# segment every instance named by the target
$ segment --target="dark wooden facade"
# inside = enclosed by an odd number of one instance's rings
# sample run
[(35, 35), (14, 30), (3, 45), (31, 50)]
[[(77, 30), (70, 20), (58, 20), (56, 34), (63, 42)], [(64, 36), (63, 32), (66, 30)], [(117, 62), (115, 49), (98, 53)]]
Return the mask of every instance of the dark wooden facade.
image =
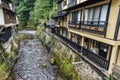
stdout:
[(5, 24), (13, 23), (14, 25), (16, 22), (16, 18), (15, 13), (12, 12), (6, 9), (3, 9), (4, 14)]
[(4, 21), (5, 23), (3, 24), (8, 24), (12, 23), (15, 24), (16, 22), (16, 17), (15, 13), (13, 9), (13, 4), (11, 0), (1, 0), (2, 4), (0, 4), (0, 7), (2, 7), (4, 16)]

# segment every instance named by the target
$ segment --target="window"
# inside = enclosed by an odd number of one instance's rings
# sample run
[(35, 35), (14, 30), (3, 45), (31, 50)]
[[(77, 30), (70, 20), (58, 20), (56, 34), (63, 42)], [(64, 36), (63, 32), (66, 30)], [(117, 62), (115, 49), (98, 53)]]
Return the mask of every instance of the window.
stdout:
[(78, 24), (81, 20), (81, 11), (78, 11), (77, 16), (77, 22)]
[(107, 17), (108, 7), (108, 5), (104, 5), (102, 6), (95, 7), (93, 8), (85, 9), (84, 14), (84, 24), (93, 25), (98, 25), (99, 24), (104, 25)]
[(67, 1), (65, 0), (63, 4), (63, 6), (66, 6), (67, 5)]
[(92, 24), (96, 24), (96, 26), (99, 20), (100, 11), (100, 7), (96, 7), (94, 10), (94, 14), (93, 19), (94, 23)]
[[(104, 5), (104, 6), (103, 5), (101, 10), (100, 19), (101, 22), (100, 23), (102, 25), (102, 24), (105, 24), (103, 23), (104, 21), (106, 21), (106, 18), (107, 18), (107, 12), (108, 12), (108, 5)], [(103, 22), (102, 22), (103, 21)]]
[(89, 9), (88, 10), (89, 14), (88, 15), (88, 21), (92, 21), (93, 13), (93, 8)]
[(81, 19), (81, 11), (78, 11), (70, 13), (69, 17), (70, 19), (68, 20), (72, 23), (79, 23)]
[(62, 8), (62, 2), (58, 4), (58, 9), (61, 10)]
[(69, 4), (75, 2), (75, 0), (69, 0)]
[(75, 21), (75, 17), (76, 19), (75, 15), (76, 17), (75, 12), (71, 12), (73, 13), (70, 13), (70, 21), (69, 19), (70, 23), (74, 23)]
[(0, 4), (2, 4), (1, 0), (0, 0)]
[(87, 24), (88, 12), (87, 8), (85, 11), (85, 15), (84, 24)]
[(98, 41), (94, 41), (93, 43), (93, 47), (98, 48), (99, 48), (99, 42)]
[(69, 18), (70, 24), (72, 21), (72, 13), (70, 13), (70, 18), (69, 16), (70, 20)]

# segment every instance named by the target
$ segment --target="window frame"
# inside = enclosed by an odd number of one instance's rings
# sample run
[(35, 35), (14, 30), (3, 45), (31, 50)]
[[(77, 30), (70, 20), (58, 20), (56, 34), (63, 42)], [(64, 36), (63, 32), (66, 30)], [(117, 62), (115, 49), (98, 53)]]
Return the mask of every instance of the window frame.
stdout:
[[(82, 10), (77, 10), (79, 11), (71, 12), (69, 15), (69, 22), (71, 23), (80, 24), (77, 22), (81, 22), (82, 14)], [(79, 17), (80, 21), (78, 21), (78, 17), (80, 11), (80, 19)], [(71, 18), (71, 16), (72, 16), (72, 17)]]
[(120, 40), (118, 38), (120, 26), (120, 6), (119, 6), (118, 19), (117, 18), (116, 29), (114, 35), (114, 40)]
[[(83, 22), (84, 20), (83, 24), (85, 25), (94, 26), (105, 25), (107, 21), (108, 16), (107, 18), (107, 16), (109, 12), (109, 4), (108, 3), (106, 4), (101, 5), (88, 8), (85, 8), (84, 13), (84, 18)], [(106, 17), (105, 21), (100, 21), (102, 9), (104, 6), (107, 6), (107, 11), (106, 9), (107, 13), (106, 11)], [(100, 7), (100, 9), (98, 17), (98, 21), (94, 21), (94, 18), (95, 14), (94, 16), (95, 12), (95, 8), (98, 8), (96, 7)], [(90, 9), (94, 9), (93, 10), (92, 20), (90, 21), (88, 20), (89, 16), (89, 11)], [(105, 24), (100, 24), (103, 23)], [(86, 13), (87, 11), (87, 15)], [(86, 18), (86, 16), (87, 16), (87, 17)]]
[(63, 2), (63, 6), (66, 6), (67, 5), (67, 1), (66, 0)]

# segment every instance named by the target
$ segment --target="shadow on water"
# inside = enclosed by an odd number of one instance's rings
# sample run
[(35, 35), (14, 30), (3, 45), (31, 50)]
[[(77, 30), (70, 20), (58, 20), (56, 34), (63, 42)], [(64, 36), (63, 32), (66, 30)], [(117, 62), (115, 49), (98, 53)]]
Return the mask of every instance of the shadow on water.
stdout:
[(42, 44), (39, 40), (35, 35), (36, 34), (26, 33), (24, 31), (24, 36), (23, 36), (23, 32), (20, 32), (21, 35), (22, 33), (22, 37), (21, 38), (23, 37), (25, 39), (21, 39), (19, 45), (20, 45), (20, 48), (18, 54), (18, 58), (13, 69), (12, 70), (10, 77), (9, 76), (8, 80), (67, 80), (61, 76), (60, 73), (60, 72), (57, 65), (51, 65), (49, 61), (50, 57), (51, 57), (49, 53), (47, 51), (42, 45)]

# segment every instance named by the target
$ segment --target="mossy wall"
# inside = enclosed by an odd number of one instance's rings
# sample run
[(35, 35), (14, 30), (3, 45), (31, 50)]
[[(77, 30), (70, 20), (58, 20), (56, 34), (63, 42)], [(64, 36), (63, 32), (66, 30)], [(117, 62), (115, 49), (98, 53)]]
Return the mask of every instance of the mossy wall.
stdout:
[[(73, 60), (76, 60), (74, 59), (73, 58), (73, 52), (69, 49), (71, 48), (69, 48), (59, 41), (59, 38), (58, 40), (54, 34), (52, 35), (50, 35), (46, 32), (39, 29), (39, 31), (40, 31), (38, 36), (39, 38), (42, 42), (45, 47), (49, 50), (52, 55), (51, 58), (55, 60), (55, 61), (59, 67), (61, 71), (64, 75), (66, 77), (69, 79), (76, 80), (80, 80), (82, 79), (78, 79), (78, 74), (76, 70), (74, 68), (72, 64)], [(74, 56), (76, 56), (75, 54)]]
[(15, 62), (18, 49), (18, 47), (17, 42), (18, 44), (18, 39), (14, 39), (11, 44), (11, 52), (7, 53), (9, 52), (5, 52), (7, 51), (3, 48), (2, 43), (0, 45), (0, 80), (6, 80), (6, 79), (9, 75), (11, 71), (12, 67), (13, 67)]

